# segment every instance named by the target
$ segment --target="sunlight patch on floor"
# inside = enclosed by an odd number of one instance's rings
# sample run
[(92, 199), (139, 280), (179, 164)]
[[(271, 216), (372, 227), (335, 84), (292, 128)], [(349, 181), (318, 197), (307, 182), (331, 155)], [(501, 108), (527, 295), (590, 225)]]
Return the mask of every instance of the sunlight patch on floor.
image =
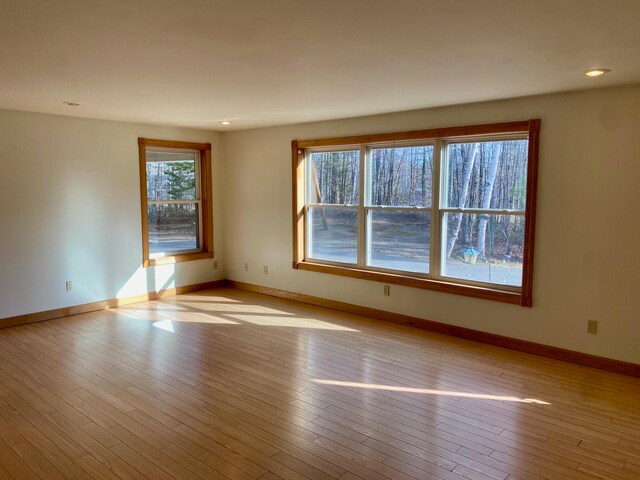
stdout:
[(244, 304), (244, 301), (230, 298), (225, 296), (210, 295), (205, 292), (194, 294), (180, 294), (179, 299), (186, 301), (192, 301), (199, 304), (206, 303), (238, 304)]
[(352, 382), (348, 382), (332, 380), (312, 379), (314, 383), (326, 385), (388, 391), (404, 393), (415, 393), (433, 395), (437, 395), (487, 400), (505, 401), (546, 405), (550, 405), (550, 403), (541, 400), (530, 398), (521, 398), (513, 396), (494, 395), (488, 394), (426, 389), (408, 387)]
[(147, 303), (147, 302), (128, 305), (119, 308), (124, 310), (131, 311), (156, 312), (170, 311), (183, 310), (186, 312), (188, 310), (183, 307), (174, 303), (168, 302), (164, 302), (152, 301), (154, 302)]
[(162, 321), (157, 321), (152, 324), (153, 327), (159, 329), (173, 333), (175, 333), (174, 325), (173, 324), (172, 320), (160, 320)]
[(240, 321), (262, 326), (301, 328), (327, 330), (359, 332), (358, 330), (327, 322), (310, 318), (282, 316), (255, 315), (235, 314), (227, 314), (226, 316), (236, 319)]
[(172, 315), (162, 315), (172, 317), (162, 320), (158, 320), (153, 323), (153, 327), (172, 332), (175, 332), (174, 325), (177, 324), (201, 324), (224, 325), (237, 325), (240, 323), (235, 321), (212, 316), (211, 315), (196, 313), (190, 313), (186, 315), (174, 314)]
[(222, 312), (226, 313), (231, 312), (274, 314), (285, 316), (292, 316), (293, 314), (279, 310), (257, 305), (245, 304), (228, 304), (199, 302), (192, 302), (181, 300), (175, 302), (175, 305), (179, 305), (180, 307), (189, 309)]

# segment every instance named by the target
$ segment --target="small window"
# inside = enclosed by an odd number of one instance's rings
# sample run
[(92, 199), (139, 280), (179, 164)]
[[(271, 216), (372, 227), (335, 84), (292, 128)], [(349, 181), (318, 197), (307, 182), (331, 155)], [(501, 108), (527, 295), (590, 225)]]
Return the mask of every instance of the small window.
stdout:
[(531, 306), (532, 270), (539, 120), (327, 139), (293, 141), (294, 205), (294, 268), (374, 280)]
[(212, 233), (210, 145), (159, 140), (139, 139), (143, 235), (143, 265), (147, 266), (213, 257)]

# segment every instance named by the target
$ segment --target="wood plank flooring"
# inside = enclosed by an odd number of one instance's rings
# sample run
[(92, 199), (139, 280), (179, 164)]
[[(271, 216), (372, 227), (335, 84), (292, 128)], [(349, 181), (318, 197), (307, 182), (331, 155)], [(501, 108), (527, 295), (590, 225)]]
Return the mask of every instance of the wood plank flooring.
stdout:
[(640, 479), (640, 380), (334, 311), (233, 289), (218, 289), (29, 325), (0, 330), (0, 479), (207, 479), (258, 479), (429, 480)]

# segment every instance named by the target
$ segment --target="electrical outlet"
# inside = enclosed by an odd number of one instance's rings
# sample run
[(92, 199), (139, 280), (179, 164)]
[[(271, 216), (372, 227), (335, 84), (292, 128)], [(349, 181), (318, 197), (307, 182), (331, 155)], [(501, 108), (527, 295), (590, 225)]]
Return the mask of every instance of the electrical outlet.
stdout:
[(269, 267), (266, 265), (264, 265), (263, 268), (263, 272), (266, 276), (269, 272)]
[(597, 334), (598, 326), (598, 321), (596, 320), (588, 320), (587, 323), (587, 333), (592, 334)]
[(68, 292), (72, 292), (73, 290), (73, 281), (66, 281), (66, 291)]
[(244, 271), (247, 272), (248, 272), (249, 268), (249, 264), (248, 263), (244, 263)]
[(213, 267), (214, 269), (218, 269), (218, 262), (219, 261), (215, 260), (213, 262)]
[(390, 296), (390, 286), (388, 285), (384, 285), (384, 289), (383, 290), (384, 296)]

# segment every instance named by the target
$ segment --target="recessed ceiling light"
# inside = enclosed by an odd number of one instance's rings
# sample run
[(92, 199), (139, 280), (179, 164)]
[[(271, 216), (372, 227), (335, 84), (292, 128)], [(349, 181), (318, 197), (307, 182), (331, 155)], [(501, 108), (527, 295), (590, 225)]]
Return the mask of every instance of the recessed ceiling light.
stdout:
[(221, 121), (220, 124), (225, 125), (229, 125), (232, 123), (229, 121)]
[(68, 106), (75, 107), (80, 106), (80, 103), (73, 101), (63, 101), (62, 103)]
[(611, 70), (610, 69), (602, 68), (593, 68), (595, 69), (591, 69), (586, 72), (585, 73), (586, 76), (591, 77), (597, 77), (605, 74), (610, 72)]

